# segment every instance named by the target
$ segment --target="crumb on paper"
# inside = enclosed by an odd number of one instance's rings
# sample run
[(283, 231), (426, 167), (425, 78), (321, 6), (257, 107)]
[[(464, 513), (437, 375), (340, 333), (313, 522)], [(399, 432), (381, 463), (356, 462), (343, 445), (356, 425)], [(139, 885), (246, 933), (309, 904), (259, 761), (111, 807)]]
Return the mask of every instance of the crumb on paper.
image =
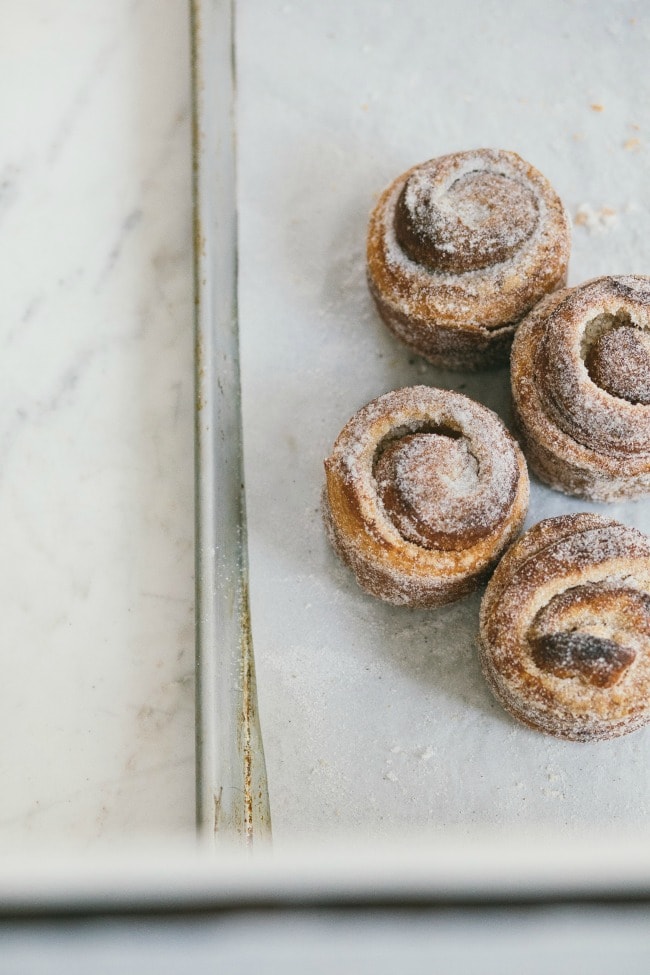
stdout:
[(597, 210), (587, 203), (583, 203), (578, 207), (574, 216), (574, 224), (579, 227), (583, 227), (590, 233), (600, 233), (609, 228), (617, 220), (617, 211), (612, 207), (608, 205), (604, 205)]
[(551, 800), (564, 799), (564, 793), (560, 790), (556, 789), (542, 788), (541, 793), (544, 799)]
[(593, 103), (589, 106), (594, 112), (598, 112), (599, 113), (604, 111), (604, 106), (600, 103)]
[(398, 782), (398, 778), (396, 774), (391, 770), (389, 770), (389, 771), (385, 773), (384, 778), (389, 781), (394, 783)]
[(582, 132), (575, 132), (572, 137), (574, 141), (579, 142), (584, 141), (585, 137), (584, 133)]
[(549, 782), (557, 782), (563, 780), (561, 775), (552, 765), (547, 765), (546, 768), (547, 778)]
[(623, 148), (629, 151), (635, 151), (639, 149), (641, 145), (640, 139), (633, 137), (626, 140), (623, 145)]

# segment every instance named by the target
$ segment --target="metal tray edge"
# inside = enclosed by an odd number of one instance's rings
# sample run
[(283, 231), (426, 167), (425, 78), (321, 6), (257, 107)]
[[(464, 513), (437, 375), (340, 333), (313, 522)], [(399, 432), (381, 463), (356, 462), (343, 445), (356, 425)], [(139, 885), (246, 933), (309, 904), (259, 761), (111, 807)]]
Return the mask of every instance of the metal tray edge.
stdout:
[(270, 837), (271, 827), (266, 772), (257, 707), (253, 648), (248, 596), (248, 559), (244, 486), (237, 304), (237, 239), (234, 17), (232, 0), (191, 0), (193, 122), (194, 253), (195, 257), (195, 382), (196, 694), (197, 824), (200, 833), (230, 842), (237, 839), (247, 846)]

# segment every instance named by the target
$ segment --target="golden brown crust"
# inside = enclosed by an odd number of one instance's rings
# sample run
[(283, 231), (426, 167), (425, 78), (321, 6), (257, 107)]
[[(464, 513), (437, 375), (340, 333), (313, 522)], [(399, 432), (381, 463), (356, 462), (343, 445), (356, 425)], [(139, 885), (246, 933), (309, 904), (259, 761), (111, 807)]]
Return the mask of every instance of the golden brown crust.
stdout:
[(325, 465), (326, 481), (323, 497), (323, 513), (328, 534), (337, 553), (352, 569), (360, 585), (370, 593), (394, 604), (429, 607), (453, 601), (477, 587), (521, 528), (527, 507), (529, 487), (524, 457), (496, 414), (459, 393), (419, 386), (386, 393), (359, 411), (342, 430)]
[(533, 471), (550, 486), (567, 493), (603, 501), (638, 497), (650, 493), (650, 405), (647, 401), (650, 378), (650, 357), (646, 351), (650, 336), (650, 276), (632, 275), (594, 279), (576, 288), (559, 291), (543, 300), (520, 325), (512, 350), (511, 373), (514, 418), (525, 453)]
[(560, 200), (544, 176), (513, 152), (483, 149), (444, 156), (416, 166), (396, 179), (383, 193), (370, 217), (367, 245), (368, 285), (383, 321), (403, 342), (435, 364), (446, 368), (479, 369), (506, 361), (517, 323), (539, 299), (565, 284), (570, 245), (570, 223)]
[(481, 605), (479, 645), (483, 672), (496, 697), (511, 714), (525, 724), (556, 737), (579, 741), (607, 739), (634, 731), (650, 721), (650, 539), (634, 529), (595, 514), (584, 513), (547, 519), (527, 531), (504, 556), (488, 585)]

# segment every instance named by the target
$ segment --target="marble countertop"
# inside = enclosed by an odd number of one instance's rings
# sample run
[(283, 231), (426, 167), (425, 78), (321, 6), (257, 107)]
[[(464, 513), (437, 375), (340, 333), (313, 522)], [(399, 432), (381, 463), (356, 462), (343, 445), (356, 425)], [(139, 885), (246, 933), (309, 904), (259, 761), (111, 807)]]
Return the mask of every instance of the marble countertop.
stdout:
[[(194, 731), (192, 261), (190, 30), (188, 0), (7, 0), (1, 45), (0, 247), (2, 251), (0, 465), (2, 647), (0, 853), (69, 848), (82, 851), (151, 835), (180, 841), (194, 833)], [(246, 462), (258, 684), (277, 835), (295, 833), (289, 813), (309, 824), (341, 802), (341, 729), (321, 702), (326, 681), (305, 655), (304, 632), (313, 634), (321, 582), (341, 596), (317, 518), (286, 548), (266, 530), (268, 499), (275, 491), (298, 511), (311, 511), (321, 486), (314, 476), (293, 479), (296, 443), (288, 437), (273, 466), (266, 465), (266, 443), (323, 390), (327, 393), (311, 418), (317, 434), (300, 456), (316, 472), (353, 399), (359, 405), (383, 389), (434, 377), (396, 352), (372, 315), (364, 281), (362, 249), (371, 186), (380, 187), (412, 161), (470, 143), (515, 148), (551, 177), (575, 220), (570, 284), (603, 273), (648, 271), (645, 165), (648, 125), (647, 83), (640, 67), (650, 26), (630, 2), (610, 22), (603, 3), (586, 19), (583, 4), (559, 4), (567, 21), (559, 35), (553, 17), (528, 4), (516, 15), (530, 33), (533, 55), (525, 44), (494, 65), (490, 52), (502, 42), (498, 3), (482, 13), (491, 48), (469, 2), (447, 21), (445, 85), (432, 83), (444, 64), (428, 60), (428, 44), (411, 72), (394, 75), (395, 51), (412, 49), (420, 9), (440, 34), (427, 3), (415, 4), (411, 20), (387, 4), (377, 19), (371, 4), (302, 7), (279, 2), (241, 5), (238, 133), (241, 157), (243, 269), (255, 269), (255, 286), (241, 295), (249, 323), (242, 350), (244, 416), (261, 418), (248, 437)], [(389, 797), (402, 767), (416, 785), (399, 793), (407, 810), (421, 781), (426, 742), (382, 730), (375, 753), (380, 786)], [(274, 400), (264, 342), (269, 318), (295, 331)], [(491, 63), (470, 92), (454, 45), (465, 19), (476, 27), (472, 42)], [(360, 381), (353, 356), (344, 356), (353, 322), (373, 364)], [(355, 789), (340, 823), (357, 820), (365, 829), (367, 804)], [(274, 181), (255, 169), (260, 139), (275, 152)], [(292, 593), (297, 611), (281, 614), (271, 582)], [(316, 598), (285, 583), (305, 566)], [(363, 629), (356, 590), (344, 590), (349, 617)], [(408, 109), (419, 95), (429, 114), (416, 127)], [(317, 364), (306, 374), (303, 342), (316, 342)], [(309, 807), (301, 788), (293, 805), (286, 799), (294, 782), (310, 781)], [(356, 781), (358, 737), (350, 734), (350, 781)], [(318, 27), (325, 60), (315, 61), (310, 39)], [(337, 643), (324, 615), (322, 647)], [(360, 636), (353, 664), (365, 673)], [(286, 97), (286, 80), (297, 82), (295, 103)], [(321, 104), (314, 84), (319, 80), (331, 100)], [(314, 768), (322, 772), (322, 794), (309, 776)], [(291, 738), (284, 737), (287, 712), (295, 719)], [(332, 766), (323, 761), (323, 740), (331, 745)], [(312, 656), (327, 669), (327, 653)], [(352, 629), (338, 642), (345, 652)]]
[(115, 0), (93, 4), (70, 0), (12, 0), (3, 10), (1, 112), (4, 126), (0, 161), (1, 337), (0, 489), (4, 553), (0, 564), (4, 677), (0, 687), (2, 796), (0, 803), (0, 850), (32, 849), (42, 844), (90, 847), (102, 840), (143, 834), (186, 835), (194, 826), (193, 449), (191, 176), (189, 18), (187, 0)]

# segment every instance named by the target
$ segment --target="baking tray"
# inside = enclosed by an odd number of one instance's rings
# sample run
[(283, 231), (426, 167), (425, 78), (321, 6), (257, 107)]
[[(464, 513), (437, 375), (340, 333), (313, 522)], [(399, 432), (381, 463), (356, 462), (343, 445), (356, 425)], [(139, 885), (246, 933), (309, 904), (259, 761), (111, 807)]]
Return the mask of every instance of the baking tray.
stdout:
[[(480, 675), (475, 644), (480, 594), (433, 613), (384, 606), (362, 593), (328, 548), (318, 514), (323, 461), (343, 423), (363, 404), (388, 389), (420, 383), (458, 389), (491, 407), (509, 423), (508, 370), (472, 375), (438, 371), (402, 348), (378, 321), (365, 287), (364, 248), (368, 213), (381, 188), (411, 164), (446, 152), (485, 145), (514, 149), (548, 175), (575, 220), (569, 284), (605, 273), (646, 273), (650, 267), (650, 211), (644, 161), (650, 126), (650, 84), (645, 57), (650, 17), (637, 3), (499, 2), (315, 3), (197, 1), (194, 5), (196, 124), (197, 388), (198, 810), (203, 832), (251, 841), (268, 837), (272, 815), (275, 847), (321, 838), (486, 836), (486, 842), (503, 833), (609, 835), (646, 826), (650, 809), (650, 732), (588, 745), (555, 741), (515, 724), (493, 700)], [(648, 503), (598, 505), (570, 499), (533, 482), (528, 524), (562, 512), (599, 509), (647, 531), (650, 526)]]
[(192, 5), (194, 122), (195, 274), (196, 313), (195, 334), (196, 551), (197, 755), (197, 817), (200, 830), (230, 841), (237, 839), (248, 845), (269, 833), (270, 825), (263, 750), (257, 717), (254, 666), (248, 592), (248, 560), (242, 452), (237, 293), (237, 229), (234, 121), (234, 88), (233, 9), (230, 3), (196, 3)]

